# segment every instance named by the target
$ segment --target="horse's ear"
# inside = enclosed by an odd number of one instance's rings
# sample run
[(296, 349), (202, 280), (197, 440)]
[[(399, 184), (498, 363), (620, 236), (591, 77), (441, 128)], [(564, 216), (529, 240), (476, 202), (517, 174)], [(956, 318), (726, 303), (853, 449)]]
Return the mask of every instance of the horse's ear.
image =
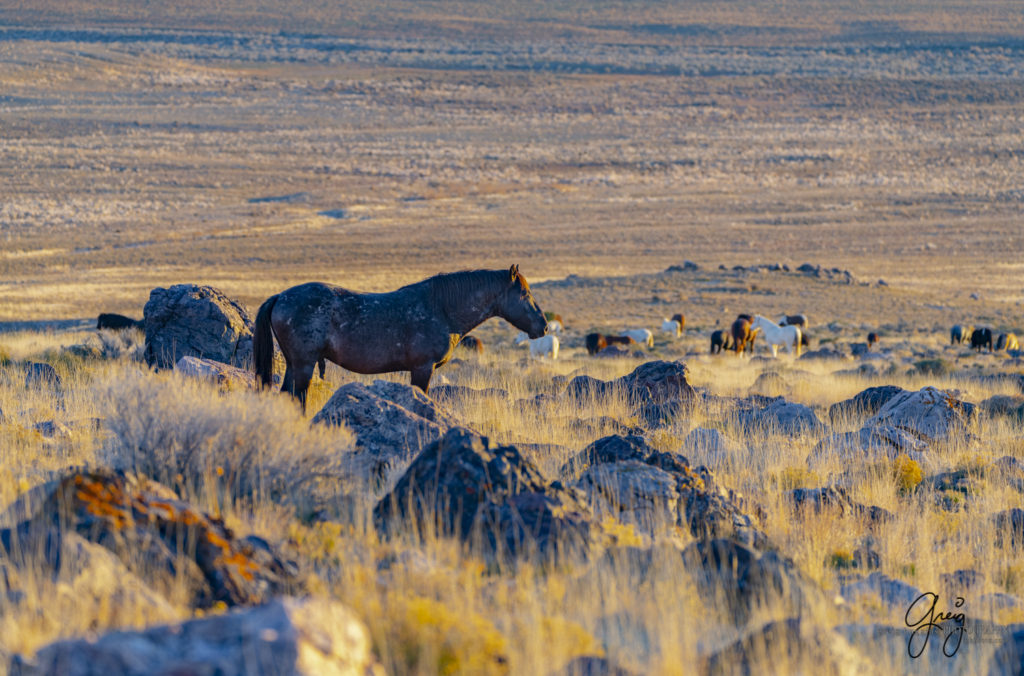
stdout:
[(510, 267), (510, 280), (515, 281), (519, 274), (519, 269), (518, 264), (515, 264)]

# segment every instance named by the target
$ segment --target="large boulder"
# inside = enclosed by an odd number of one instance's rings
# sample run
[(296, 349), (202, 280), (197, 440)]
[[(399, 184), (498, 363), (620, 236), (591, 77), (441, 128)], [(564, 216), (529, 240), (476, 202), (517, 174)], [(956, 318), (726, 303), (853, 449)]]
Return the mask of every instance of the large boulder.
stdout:
[(193, 605), (206, 607), (221, 601), (229, 606), (259, 604), (297, 583), (295, 567), (260, 538), (238, 538), (222, 522), (178, 499), (174, 492), (158, 483), (107, 471), (76, 472), (47, 484), (41, 493), (12, 511), (16, 515), (32, 504), (38, 505), (30, 518), (0, 530), (0, 552), (17, 559), (31, 555), (42, 559), (20, 561), (29, 567), (42, 563), (60, 571), (62, 544), (68, 534), (75, 534), (109, 549), (140, 576), (152, 576), (153, 583), (162, 584), (169, 576), (183, 582), (191, 592)]
[(147, 676), (151, 674), (217, 674), (221, 676), (243, 676), (247, 674), (287, 674), (297, 676), (369, 676), (385, 673), (372, 659), (370, 636), (362, 622), (345, 606), (331, 601), (282, 598), (257, 607), (138, 631), (114, 631), (94, 640), (76, 639), (56, 642), (40, 649), (34, 658), (14, 657), (8, 670), (11, 676), (58, 674), (66, 676)]
[(906, 390), (897, 386), (887, 385), (867, 388), (853, 397), (832, 405), (829, 409), (830, 422), (834, 425), (843, 420), (856, 416), (874, 416), (890, 399)]
[(437, 406), (435, 402), (418, 388), (388, 381), (376, 380), (369, 387), (356, 381), (339, 387), (312, 420), (313, 424), (344, 425), (356, 435), (356, 451), (370, 466), (371, 473), (379, 474), (410, 459), (424, 447), (435, 441), (458, 424), (457, 420)]
[(253, 322), (246, 308), (213, 287), (190, 284), (180, 284), (169, 287), (153, 289), (144, 308), (145, 340), (145, 357), (147, 364), (161, 368), (171, 368), (183, 357), (189, 355), (213, 360), (233, 365), (247, 366), (251, 362)]
[(927, 386), (918, 391), (898, 393), (887, 401), (877, 413), (865, 422), (865, 427), (873, 428), (889, 426), (906, 431), (930, 444), (941, 442), (952, 442), (965, 443), (970, 440), (977, 425), (977, 414), (975, 405), (959, 400), (951, 393), (932, 386)]
[(577, 492), (566, 488), (559, 482), (548, 482), (537, 467), (512, 446), (496, 446), (488, 439), (463, 428), (454, 428), (419, 453), (395, 486), (374, 508), (374, 520), (381, 534), (390, 535), (406, 529), (427, 532), (433, 529), (482, 546), (486, 554), (498, 557), (537, 555), (543, 559), (556, 556), (588, 553), (597, 533), (590, 511)]
[(672, 422), (679, 414), (688, 411), (696, 399), (696, 392), (687, 381), (687, 367), (681, 360), (672, 362), (657, 360), (641, 364), (629, 374), (613, 381), (604, 381), (588, 376), (577, 376), (568, 384), (563, 393), (578, 398), (601, 396), (620, 390), (639, 416), (652, 428)]

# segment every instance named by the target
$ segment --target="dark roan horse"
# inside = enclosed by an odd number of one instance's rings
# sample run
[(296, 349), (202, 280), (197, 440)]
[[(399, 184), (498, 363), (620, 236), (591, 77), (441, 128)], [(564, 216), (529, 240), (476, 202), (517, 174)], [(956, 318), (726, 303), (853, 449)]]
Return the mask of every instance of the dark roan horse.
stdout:
[(410, 371), (412, 384), (426, 392), (434, 369), (448, 362), (461, 337), (492, 316), (502, 317), (532, 338), (543, 337), (547, 321), (531, 294), (530, 287), (516, 265), (507, 270), (474, 270), (438, 275), (387, 293), (358, 293), (324, 283), (312, 282), (293, 287), (264, 301), (256, 315), (254, 335), (254, 370), (264, 387), (272, 382), (273, 340), (275, 336), (286, 360), (286, 370), (281, 389), (297, 397), (305, 409), (306, 394), (316, 365), (327, 359), (351, 371), (365, 374)]

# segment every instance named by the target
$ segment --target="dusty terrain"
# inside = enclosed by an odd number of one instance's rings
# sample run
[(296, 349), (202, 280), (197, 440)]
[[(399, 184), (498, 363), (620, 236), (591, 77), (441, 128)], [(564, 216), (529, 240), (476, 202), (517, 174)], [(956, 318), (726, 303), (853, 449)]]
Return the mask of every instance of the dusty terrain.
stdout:
[[(1024, 336), (1024, 41), (1024, 17), (1013, 3), (881, 3), (763, 2), (441, 3), (281, 3), (270, 0), (150, 4), (47, 1), (0, 9), (0, 506), (0, 532), (21, 518), (10, 506), (77, 467), (129, 469), (173, 487), (181, 500), (293, 558), (303, 577), (288, 593), (344, 604), (367, 629), (369, 651), (388, 673), (561, 673), (574, 657), (602, 657), (635, 673), (688, 673), (690, 663), (712, 673), (832, 669), (836, 673), (986, 673), (992, 654), (1024, 619), (1024, 549), (995, 518), (1021, 504), (1024, 409), (983, 407), (966, 434), (892, 457), (814, 458), (819, 441), (859, 430), (867, 415), (830, 416), (829, 407), (872, 386), (938, 387), (971, 406), (1002, 397), (1020, 406), (1021, 355), (948, 344), (951, 324), (979, 324)], [(463, 356), (441, 369), (432, 384), (470, 387), (436, 399), (440, 411), (503, 444), (512, 444), (551, 481), (576, 482), (564, 463), (604, 435), (639, 431), (651, 450), (683, 453), (727, 491), (821, 603), (798, 612), (774, 596), (742, 618), (726, 599), (696, 588), (680, 558), (644, 568), (633, 557), (689, 549), (701, 539), (683, 527), (649, 530), (632, 505), (593, 515), (609, 539), (599, 553), (577, 564), (500, 566), (452, 536), (385, 538), (373, 522), (372, 508), (398, 481), (412, 457), (371, 478), (353, 471), (354, 432), (308, 421), (340, 386), (374, 381), (329, 364), (325, 380), (315, 379), (307, 418), (284, 396), (195, 381), (141, 367), (142, 335), (93, 332), (99, 311), (140, 317), (151, 288), (189, 282), (211, 284), (254, 311), (266, 297), (300, 281), (323, 280), (359, 290), (387, 290), (441, 271), (505, 267), (518, 262), (541, 306), (566, 319), (558, 361), (532, 360), (511, 344), (515, 329), (495, 319), (478, 328), (484, 357)], [(226, 608), (187, 597), (188, 577), (72, 539), (73, 565), (47, 576), (43, 558), (0, 557), (0, 674), (52, 641), (219, 615)], [(822, 360), (708, 355), (708, 334), (742, 312), (808, 314), (813, 349), (834, 347), (842, 357)], [(587, 400), (562, 394), (571, 377), (617, 378), (656, 359), (684, 361), (704, 403), (652, 422), (620, 390)], [(906, 593), (964, 594), (973, 633), (953, 660), (932, 649), (918, 661), (907, 657)], [(657, 334), (654, 348), (611, 359), (591, 358), (582, 346), (585, 333), (657, 326), (678, 311), (688, 319), (681, 339)], [(759, 393), (807, 406), (824, 426), (787, 435), (765, 419), (741, 425), (740, 412)], [(819, 512), (793, 506), (792, 490), (843, 488), (849, 502)], [(64, 385), (25, 382), (26, 367), (52, 363)], [(685, 445), (697, 428), (722, 433), (726, 451)], [(869, 330), (880, 333), (880, 346), (863, 358), (849, 355)], [(253, 486), (222, 473), (242, 453)], [(766, 633), (764, 623), (797, 617), (799, 632)], [(881, 525), (855, 505), (888, 511)], [(863, 593), (868, 574), (888, 586)], [(802, 263), (823, 266), (820, 275), (799, 272)], [(729, 642), (754, 636), (745, 653)], [(291, 492), (266, 488), (281, 479)]]

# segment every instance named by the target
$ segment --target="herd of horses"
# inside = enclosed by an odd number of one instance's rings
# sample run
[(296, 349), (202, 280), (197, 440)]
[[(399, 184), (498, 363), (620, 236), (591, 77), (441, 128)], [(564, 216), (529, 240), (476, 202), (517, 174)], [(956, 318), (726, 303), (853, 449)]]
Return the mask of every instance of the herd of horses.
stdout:
[[(478, 270), (441, 274), (387, 293), (359, 293), (329, 284), (313, 282), (292, 287), (267, 299), (259, 308), (254, 324), (253, 347), (254, 372), (264, 388), (271, 384), (275, 338), (287, 364), (281, 390), (295, 396), (305, 410), (306, 395), (316, 366), (323, 378), (326, 359), (355, 373), (372, 374), (400, 371), (410, 371), (411, 383), (426, 393), (434, 370), (451, 360), (456, 347), (482, 354), (483, 343), (469, 332), (491, 317), (501, 317), (521, 331), (514, 343), (529, 346), (532, 356), (558, 358), (559, 336), (566, 325), (559, 314), (542, 312), (517, 264), (506, 270)], [(776, 357), (780, 346), (799, 357), (802, 347), (810, 346), (806, 331), (810, 325), (805, 314), (784, 315), (775, 322), (761, 315), (739, 314), (728, 329), (714, 330), (710, 336), (710, 354), (732, 350), (738, 355), (752, 351), (755, 340), (762, 339)], [(584, 338), (588, 354), (597, 355), (610, 348), (644, 344), (653, 349), (654, 337), (649, 329), (629, 329), (616, 336), (592, 332)], [(969, 340), (973, 348), (994, 350), (992, 332), (990, 328), (955, 325), (950, 332), (953, 345)], [(125, 316), (105, 313), (98, 316), (97, 329), (144, 328), (143, 322)], [(661, 331), (679, 339), (685, 326), (685, 315), (678, 313), (662, 321)], [(994, 344), (995, 350), (1019, 350), (1019, 341), (1013, 333), (1001, 333)], [(869, 350), (879, 341), (874, 331), (866, 337)]]
[[(972, 348), (979, 352), (986, 347), (993, 352), (993, 333), (991, 328), (985, 327), (964, 326), (958, 324), (951, 327), (951, 344), (960, 344), (968, 340)], [(1020, 344), (1016, 334), (1004, 332), (999, 334), (994, 344), (994, 349), (998, 351), (1007, 350), (1020, 350)]]

